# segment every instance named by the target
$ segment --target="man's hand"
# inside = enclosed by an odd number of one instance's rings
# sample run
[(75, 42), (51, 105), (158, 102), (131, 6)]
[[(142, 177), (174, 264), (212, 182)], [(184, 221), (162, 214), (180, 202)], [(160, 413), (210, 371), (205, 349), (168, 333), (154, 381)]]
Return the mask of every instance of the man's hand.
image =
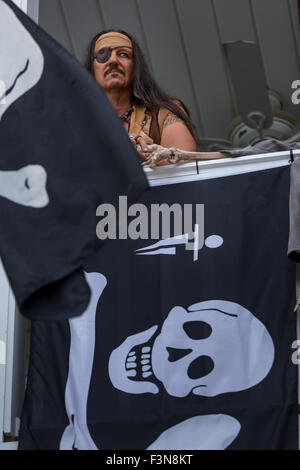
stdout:
[[(144, 138), (135, 134), (131, 134), (129, 137), (136, 150), (138, 154), (139, 158), (142, 162), (146, 160), (150, 151), (150, 150)], [(139, 146), (141, 150), (141, 151), (137, 149), (137, 146)]]

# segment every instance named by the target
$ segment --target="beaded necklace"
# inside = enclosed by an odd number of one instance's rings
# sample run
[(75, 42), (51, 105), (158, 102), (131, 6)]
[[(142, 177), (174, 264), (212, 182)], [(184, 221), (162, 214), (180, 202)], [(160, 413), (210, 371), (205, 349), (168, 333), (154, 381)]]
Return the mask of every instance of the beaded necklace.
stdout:
[(121, 120), (129, 124), (130, 124), (131, 115), (133, 111), (133, 107), (131, 105), (131, 108), (124, 113), (120, 116), (119, 116)]

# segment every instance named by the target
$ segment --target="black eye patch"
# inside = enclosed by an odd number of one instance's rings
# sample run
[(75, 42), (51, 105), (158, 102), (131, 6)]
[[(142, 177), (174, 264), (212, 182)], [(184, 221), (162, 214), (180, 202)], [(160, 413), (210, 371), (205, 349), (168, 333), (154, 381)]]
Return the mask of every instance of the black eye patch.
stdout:
[(111, 56), (113, 50), (118, 49), (123, 49), (125, 48), (130, 50), (132, 49), (128, 46), (117, 46), (112, 48), (108, 47), (105, 47), (99, 50), (95, 56), (95, 59), (100, 63), (104, 63), (108, 61)]
[(95, 59), (100, 63), (104, 63), (108, 61), (112, 53), (112, 49), (108, 47), (104, 47), (106, 48), (102, 48), (100, 51), (99, 50), (95, 56)]

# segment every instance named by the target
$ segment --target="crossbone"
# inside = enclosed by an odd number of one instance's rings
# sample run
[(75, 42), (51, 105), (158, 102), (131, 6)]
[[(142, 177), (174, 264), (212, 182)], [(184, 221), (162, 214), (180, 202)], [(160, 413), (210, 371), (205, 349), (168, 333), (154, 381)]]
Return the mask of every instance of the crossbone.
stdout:
[[(167, 160), (171, 164), (186, 163), (198, 160), (204, 160), (217, 159), (216, 154), (209, 155), (209, 153), (197, 152), (190, 152), (179, 149), (175, 147), (167, 148), (161, 146), (156, 144), (148, 145), (149, 150), (147, 159), (142, 163), (142, 166), (145, 167), (153, 168), (159, 164), (163, 160)], [(218, 158), (226, 158), (225, 154)], [(139, 145), (138, 147), (138, 151), (142, 151)]]
[(49, 202), (49, 198), (46, 189), (47, 174), (44, 168), (39, 165), (28, 165), (16, 171), (0, 171), (0, 196), (20, 205), (36, 208), (45, 207)]

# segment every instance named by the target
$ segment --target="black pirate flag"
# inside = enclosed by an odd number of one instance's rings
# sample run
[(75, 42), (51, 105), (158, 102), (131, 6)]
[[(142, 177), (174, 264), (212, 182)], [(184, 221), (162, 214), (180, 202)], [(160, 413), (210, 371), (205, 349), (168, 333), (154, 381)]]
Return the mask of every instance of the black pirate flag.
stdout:
[(203, 243), (194, 242), (194, 250), (186, 250), (189, 241), (184, 230), (181, 236), (160, 237), (156, 240), (137, 239), (117, 240), (108, 245), (85, 265), (85, 275), (92, 291), (90, 304), (81, 316), (58, 322), (34, 322), (32, 333), (31, 371), (21, 428), (20, 449), (76, 449), (219, 450), (259, 450), (298, 449), (297, 365), (292, 360), (292, 345), (296, 337), (296, 319), (293, 309), (295, 301), (295, 264), (286, 257), (288, 233), (289, 168), (287, 164), (282, 167), (234, 175), (150, 188), (140, 200), (151, 216), (151, 208), (158, 204), (172, 205), (204, 204), (205, 221)]
[(24, 14), (10, 0), (0, 0), (0, 152), (1, 160), (0, 183), (0, 210), (2, 221), (0, 236), (0, 254), (16, 297), (23, 313), (32, 318), (66, 318), (80, 313), (89, 300), (89, 290), (80, 268), (87, 257), (102, 247), (96, 237), (96, 207), (102, 202), (113, 203), (119, 194), (125, 194), (134, 200), (147, 185), (136, 154), (119, 119), (102, 91), (87, 71), (67, 52)]

